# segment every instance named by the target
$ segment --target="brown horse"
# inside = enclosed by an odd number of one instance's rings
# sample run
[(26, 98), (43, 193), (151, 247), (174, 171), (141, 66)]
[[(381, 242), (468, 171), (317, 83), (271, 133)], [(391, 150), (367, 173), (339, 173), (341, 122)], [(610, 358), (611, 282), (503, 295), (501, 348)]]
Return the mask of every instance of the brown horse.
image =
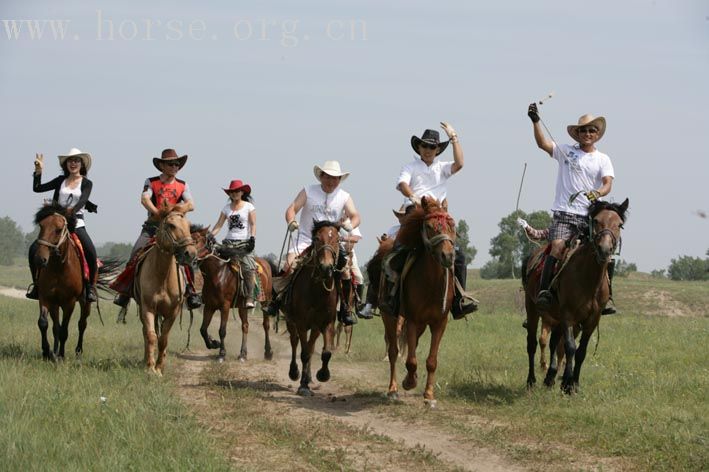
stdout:
[[(61, 206), (54, 204), (42, 208), (35, 214), (35, 222), (39, 227), (39, 234), (36, 241), (37, 249), (34, 257), (35, 265), (40, 270), (37, 279), (40, 311), (38, 325), (41, 335), (42, 354), (45, 359), (53, 360), (65, 358), (65, 346), (68, 336), (68, 326), (77, 301), (82, 312), (79, 322), (79, 337), (75, 351), (78, 357), (83, 351), (83, 340), (91, 305), (87, 303), (82, 295), (84, 288), (82, 262), (70, 234), (75, 229), (76, 219)], [(52, 317), (54, 345), (50, 348), (47, 336), (48, 324), (48, 315)], [(60, 324), (59, 313), (60, 307), (63, 315)]]
[[(338, 290), (335, 271), (339, 253), (339, 224), (327, 221), (314, 222), (311, 245), (309, 251), (300, 262), (293, 277), (290, 300), (283, 305), (292, 348), (292, 356), (289, 371), (290, 380), (297, 380), (300, 374), (299, 395), (309, 396), (313, 394), (309, 387), (311, 380), (311, 360), (317, 338), (322, 333), (325, 340), (321, 356), (322, 366), (315, 376), (319, 382), (329, 381), (330, 373), (328, 366), (332, 353), (338, 294)], [(302, 376), (296, 362), (297, 347), (300, 342), (301, 350)]]
[[(179, 264), (191, 264), (197, 257), (196, 248), (190, 234), (190, 223), (185, 217), (185, 210), (178, 205), (172, 208), (168, 207), (161, 209), (159, 217), (160, 221), (155, 237), (155, 244), (146, 251), (145, 256), (136, 271), (134, 287), (134, 298), (138, 303), (143, 329), (145, 349), (144, 358), (148, 372), (162, 375), (165, 365), (169, 332), (181, 309), (183, 298), (184, 278), (179, 269)], [(156, 362), (154, 355), (157, 341), (158, 357)], [(157, 329), (160, 333), (158, 340)]]
[[(447, 212), (447, 208), (431, 198), (423, 197), (420, 205), (403, 218), (396, 241), (412, 249), (413, 262), (408, 262), (401, 276), (401, 296), (400, 313), (387, 313), (385, 304), (380, 305), (383, 314), (390, 366), (390, 379), (388, 393), (389, 398), (398, 398), (398, 388), (396, 380), (396, 364), (398, 353), (398, 337), (403, 325), (399, 317), (404, 317), (406, 321), (406, 333), (408, 350), (406, 362), (407, 374), (402, 383), (404, 389), (409, 390), (417, 386), (417, 367), (416, 350), (419, 338), (428, 326), (431, 332), (431, 343), (426, 365), (428, 375), (423, 399), (432, 406), (436, 405), (433, 390), (439, 346), (446, 327), (454, 293), (453, 263), (455, 254), (454, 244), (456, 237), (454, 220)], [(385, 285), (382, 276), (380, 299)]]
[[(221, 363), (226, 356), (225, 341), (230, 308), (236, 303), (242, 325), (242, 340), (240, 352), (238, 359), (244, 362), (247, 358), (247, 341), (249, 326), (249, 315), (253, 310), (244, 307), (244, 298), (241, 294), (241, 279), (230, 267), (230, 262), (217, 256), (211, 241), (208, 237), (208, 228), (193, 227), (191, 231), (199, 256), (199, 266), (203, 276), (204, 283), (202, 295), (203, 299), (203, 321), (200, 328), (200, 332), (208, 349), (219, 349), (218, 359)], [(261, 304), (266, 304), (270, 301), (272, 289), (271, 284), (272, 277), (271, 268), (267, 260), (260, 258), (255, 258), (259, 268), (257, 275), (260, 279), (262, 291), (267, 298)], [(263, 313), (263, 326), (265, 337), (264, 358), (268, 360), (272, 359), (273, 354), (270, 341), (270, 315)], [(221, 318), (219, 333), (219, 341), (209, 336), (208, 329), (216, 310), (220, 310)]]
[[(550, 344), (550, 362), (544, 382), (548, 386), (553, 386), (558, 368), (556, 348), (563, 335), (566, 362), (561, 387), (566, 393), (573, 393), (578, 389), (580, 373), (586, 354), (588, 343), (599, 322), (602, 310), (609, 298), (609, 288), (607, 276), (607, 265), (617, 246), (629, 203), (627, 198), (621, 205), (600, 201), (593, 203), (589, 208), (590, 234), (577, 250), (567, 259), (552, 284), (557, 295), (548, 311), (542, 311), (535, 305), (539, 287), (540, 271), (533, 268), (525, 284), (525, 303), (527, 315), (527, 348), (529, 363), (527, 386), (532, 387), (536, 382), (534, 371), (534, 359), (537, 343), (535, 337), (540, 316), (552, 329)], [(574, 330), (580, 330), (581, 338), (577, 349)]]

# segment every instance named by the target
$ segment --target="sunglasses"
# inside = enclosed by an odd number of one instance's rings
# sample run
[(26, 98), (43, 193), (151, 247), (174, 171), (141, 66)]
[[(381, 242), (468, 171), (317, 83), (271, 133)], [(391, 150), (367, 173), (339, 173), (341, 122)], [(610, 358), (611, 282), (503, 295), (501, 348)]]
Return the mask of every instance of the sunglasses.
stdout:
[(419, 144), (423, 149), (434, 150), (438, 148), (438, 145), (434, 144), (431, 144), (423, 142)]
[(81, 158), (68, 158), (67, 161), (69, 163), (80, 163), (82, 162)]
[(580, 133), (585, 133), (594, 134), (598, 132), (598, 129), (594, 128), (595, 127), (592, 127), (588, 128), (579, 128), (578, 131)]
[(162, 164), (170, 167), (179, 167), (180, 164), (177, 162), (166, 162)]

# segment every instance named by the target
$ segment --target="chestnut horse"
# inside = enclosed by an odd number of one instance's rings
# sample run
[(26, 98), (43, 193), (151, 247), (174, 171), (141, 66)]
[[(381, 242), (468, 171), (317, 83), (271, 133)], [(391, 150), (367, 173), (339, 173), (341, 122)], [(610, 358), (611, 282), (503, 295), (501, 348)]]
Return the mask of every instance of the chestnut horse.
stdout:
[[(143, 327), (145, 349), (144, 358), (148, 372), (162, 375), (165, 365), (169, 332), (181, 309), (184, 290), (184, 277), (179, 268), (179, 264), (190, 264), (196, 260), (197, 254), (195, 246), (190, 234), (190, 224), (185, 215), (185, 211), (179, 204), (174, 207), (165, 206), (159, 213), (160, 222), (155, 235), (155, 245), (149, 248), (136, 271), (134, 287), (134, 298), (137, 302)], [(157, 341), (158, 357), (156, 362), (154, 355)], [(159, 339), (156, 330), (160, 332)]]
[[(532, 270), (525, 285), (525, 303), (527, 315), (527, 351), (529, 360), (527, 384), (531, 388), (536, 382), (534, 371), (534, 359), (537, 343), (535, 338), (539, 319), (551, 327), (550, 362), (544, 382), (546, 386), (553, 386), (558, 367), (556, 348), (562, 336), (566, 362), (561, 387), (564, 392), (573, 393), (578, 389), (580, 373), (586, 354), (588, 343), (599, 322), (602, 310), (609, 298), (609, 286), (607, 276), (607, 266), (617, 246), (629, 203), (627, 198), (622, 204), (614, 204), (598, 200), (589, 207), (590, 233), (579, 248), (564, 262), (564, 266), (551, 283), (556, 295), (549, 311), (542, 311), (535, 305), (539, 288), (540, 270)], [(577, 349), (575, 334), (580, 328), (581, 338)]]
[[(300, 374), (300, 385), (297, 391), (298, 395), (309, 396), (313, 394), (309, 386), (311, 379), (311, 360), (317, 338), (322, 333), (325, 340), (321, 356), (322, 366), (315, 376), (319, 382), (327, 382), (331, 376), (328, 365), (332, 355), (335, 322), (338, 297), (338, 286), (335, 273), (339, 252), (339, 224), (327, 221), (319, 221), (314, 223), (312, 234), (312, 244), (295, 270), (293, 277), (290, 300), (286, 299), (283, 308), (290, 337), (292, 352), (289, 374), (290, 380), (297, 380)], [(302, 375), (298, 369), (296, 358), (297, 347), (299, 343), (301, 348)]]
[[(387, 343), (390, 367), (389, 398), (398, 398), (398, 388), (396, 380), (396, 363), (399, 349), (398, 336), (403, 326), (401, 316), (406, 320), (407, 355), (406, 364), (407, 374), (401, 385), (407, 391), (417, 386), (417, 365), (416, 350), (419, 338), (428, 326), (431, 332), (430, 351), (426, 362), (427, 380), (423, 395), (426, 402), (434, 407), (435, 401), (433, 389), (439, 346), (446, 327), (454, 293), (453, 263), (455, 252), (455, 223), (445, 207), (432, 198), (423, 197), (421, 205), (403, 217), (396, 241), (413, 250), (408, 258), (414, 258), (411, 264), (407, 263), (401, 276), (400, 299), (400, 313), (389, 313), (384, 303), (380, 305)], [(380, 299), (385, 286), (382, 275)]]
[[(200, 328), (200, 332), (208, 349), (219, 349), (218, 360), (223, 361), (226, 355), (225, 340), (230, 309), (236, 301), (242, 325), (242, 340), (240, 352), (238, 359), (244, 362), (247, 358), (247, 341), (249, 326), (249, 314), (254, 310), (245, 308), (243, 297), (240, 292), (241, 280), (230, 267), (230, 262), (217, 256), (212, 242), (208, 235), (209, 228), (193, 227), (191, 231), (199, 256), (199, 266), (203, 276), (204, 284), (202, 291), (203, 303), (203, 321)], [(255, 258), (260, 268), (256, 276), (260, 277), (262, 293), (267, 297), (261, 304), (265, 304), (270, 301), (272, 289), (271, 282), (272, 277), (271, 268), (267, 260), (260, 258)], [(270, 315), (263, 313), (263, 326), (265, 337), (264, 358), (268, 360), (272, 359), (273, 354), (270, 341)], [(216, 310), (220, 311), (219, 341), (209, 336), (208, 329)]]

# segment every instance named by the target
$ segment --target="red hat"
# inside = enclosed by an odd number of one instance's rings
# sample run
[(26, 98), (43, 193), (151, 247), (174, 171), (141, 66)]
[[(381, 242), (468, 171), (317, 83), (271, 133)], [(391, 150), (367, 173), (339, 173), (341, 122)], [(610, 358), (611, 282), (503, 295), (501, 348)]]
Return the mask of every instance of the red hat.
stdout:
[(225, 193), (229, 194), (230, 192), (237, 191), (241, 190), (245, 196), (251, 193), (251, 187), (247, 184), (243, 183), (242, 180), (237, 179), (231, 181), (228, 188), (224, 188)]

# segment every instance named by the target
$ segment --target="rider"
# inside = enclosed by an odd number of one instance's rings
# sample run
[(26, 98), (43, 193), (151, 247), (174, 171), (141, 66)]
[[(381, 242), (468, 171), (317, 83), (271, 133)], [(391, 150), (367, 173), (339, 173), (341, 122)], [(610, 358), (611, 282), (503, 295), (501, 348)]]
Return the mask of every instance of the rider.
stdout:
[(252, 254), (255, 247), (256, 221), (256, 213), (251, 194), (251, 187), (240, 180), (232, 180), (228, 188), (223, 189), (231, 201), (221, 210), (217, 222), (211, 231), (212, 236), (216, 237), (224, 224), (228, 219), (228, 233), (223, 242), (224, 247), (234, 247), (242, 268), (246, 295), (245, 300), (245, 308), (254, 308), (254, 295), (256, 271), (256, 262)]
[[(421, 137), (411, 136), (411, 146), (420, 157), (403, 166), (397, 184), (397, 189), (406, 197), (405, 206), (407, 212), (412, 210), (413, 205), (420, 205), (422, 196), (429, 196), (444, 204), (447, 197), (447, 180), (462, 169), (464, 164), (463, 151), (456, 132), (450, 124), (441, 121), (441, 126), (448, 136), (449, 141), (441, 142), (437, 131), (429, 129), (425, 130)], [(466, 294), (463, 294), (456, 288), (452, 309), (453, 319), (459, 319), (477, 310), (477, 302)], [(389, 259), (389, 267), (397, 279), (402, 269), (406, 259), (407, 249), (402, 246), (395, 246)], [(464, 252), (457, 245), (454, 266), (454, 273), (464, 290), (467, 278), (467, 273)], [(436, 159), (446, 148), (450, 142), (452, 144), (454, 161), (441, 161)], [(397, 295), (390, 292), (388, 303), (391, 308), (395, 308)], [(395, 286), (399, 281), (393, 279)]]
[[(567, 126), (567, 132), (577, 143), (572, 145), (565, 144), (561, 145), (544, 136), (536, 103), (531, 103), (528, 108), (528, 115), (532, 122), (536, 144), (558, 162), (558, 170), (555, 197), (552, 207), (553, 219), (549, 229), (549, 239), (551, 243), (551, 253), (545, 260), (541, 278), (537, 304), (541, 308), (548, 308), (553, 301), (553, 296), (549, 288), (556, 262), (562, 257), (567, 241), (578, 233), (578, 228), (587, 225), (588, 206), (598, 199), (610, 193), (614, 177), (614, 171), (610, 158), (598, 150), (595, 145), (602, 137), (606, 129), (605, 117), (586, 114), (580, 117), (577, 124)], [(602, 314), (614, 314), (615, 310), (611, 304), (603, 310)], [(608, 267), (609, 285), (613, 274), (614, 263)]]
[[(356, 290), (358, 301), (362, 303), (364, 292), (364, 279), (361, 269), (358, 264), (358, 260), (355, 250), (355, 245), (362, 239), (362, 235), (359, 227), (353, 228), (350, 233), (343, 228), (340, 229), (340, 240), (344, 245), (345, 249), (348, 250), (350, 257), (350, 268), (351, 274), (354, 280), (353, 284)], [(359, 306), (354, 306), (355, 310), (359, 317), (366, 319), (372, 318), (372, 316), (362, 316), (358, 310)], [(347, 217), (341, 224), (352, 226), (350, 221)], [(341, 312), (347, 307), (342, 304), (340, 305)], [(346, 317), (345, 312), (339, 316)]]
[[(89, 268), (89, 280), (85, 289), (86, 302), (96, 302), (95, 278), (97, 271), (97, 257), (94, 245), (85, 228), (84, 211), (96, 213), (98, 207), (88, 200), (92, 190), (92, 182), (86, 176), (91, 166), (92, 159), (89, 153), (85, 153), (76, 148), (72, 148), (68, 154), (58, 156), (59, 161), (63, 174), (48, 182), (41, 184), (41, 178), (43, 167), (43, 154), (37, 154), (34, 162), (33, 191), (37, 193), (54, 190), (52, 201), (67, 209), (76, 219), (76, 227), (74, 232), (80, 240)], [(29, 263), (32, 274), (33, 284), (26, 297), (32, 299), (38, 299), (38, 289), (36, 285), (36, 269), (34, 265), (34, 257), (37, 247), (36, 241), (30, 246), (29, 255)]]
[[(176, 205), (180, 203), (185, 211), (194, 211), (194, 204), (189, 187), (185, 181), (176, 178), (177, 173), (185, 165), (188, 155), (179, 156), (174, 149), (164, 149), (160, 158), (153, 158), (153, 165), (162, 173), (158, 176), (146, 179), (141, 197), (141, 203), (148, 212), (148, 219), (143, 223), (141, 232), (133, 247), (129, 261), (123, 275), (119, 275), (118, 279), (122, 279), (127, 270), (132, 270), (131, 263), (138, 252), (148, 244), (155, 235), (158, 228), (158, 217), (163, 204)], [(192, 284), (194, 277), (192, 268), (188, 266), (183, 266), (188, 274), (188, 281), (186, 291), (188, 308), (193, 309), (200, 307), (202, 303), (200, 296), (196, 293)], [(114, 300), (115, 304), (125, 308), (128, 304), (131, 296), (127, 288), (122, 288)]]
[[(288, 252), (285, 270), (290, 272), (298, 255), (311, 245), (311, 235), (314, 221), (329, 221), (335, 223), (344, 221), (349, 217), (350, 223), (342, 222), (341, 227), (349, 232), (360, 225), (360, 216), (349, 193), (339, 187), (340, 183), (346, 179), (350, 173), (342, 171), (338, 161), (327, 161), (321, 166), (314, 166), (314, 174), (319, 183), (305, 187), (297, 195), (286, 211), (285, 216), (289, 231), (299, 230)], [(338, 315), (341, 321), (346, 325), (353, 325), (358, 321), (351, 314), (347, 305), (351, 288), (350, 274), (341, 273), (346, 264), (346, 252), (340, 244), (336, 274), (342, 274), (341, 278), (342, 292), (341, 309)], [(277, 314), (281, 300), (278, 296), (270, 305), (268, 313), (273, 315)], [(296, 221), (295, 216), (300, 211), (300, 224)]]

